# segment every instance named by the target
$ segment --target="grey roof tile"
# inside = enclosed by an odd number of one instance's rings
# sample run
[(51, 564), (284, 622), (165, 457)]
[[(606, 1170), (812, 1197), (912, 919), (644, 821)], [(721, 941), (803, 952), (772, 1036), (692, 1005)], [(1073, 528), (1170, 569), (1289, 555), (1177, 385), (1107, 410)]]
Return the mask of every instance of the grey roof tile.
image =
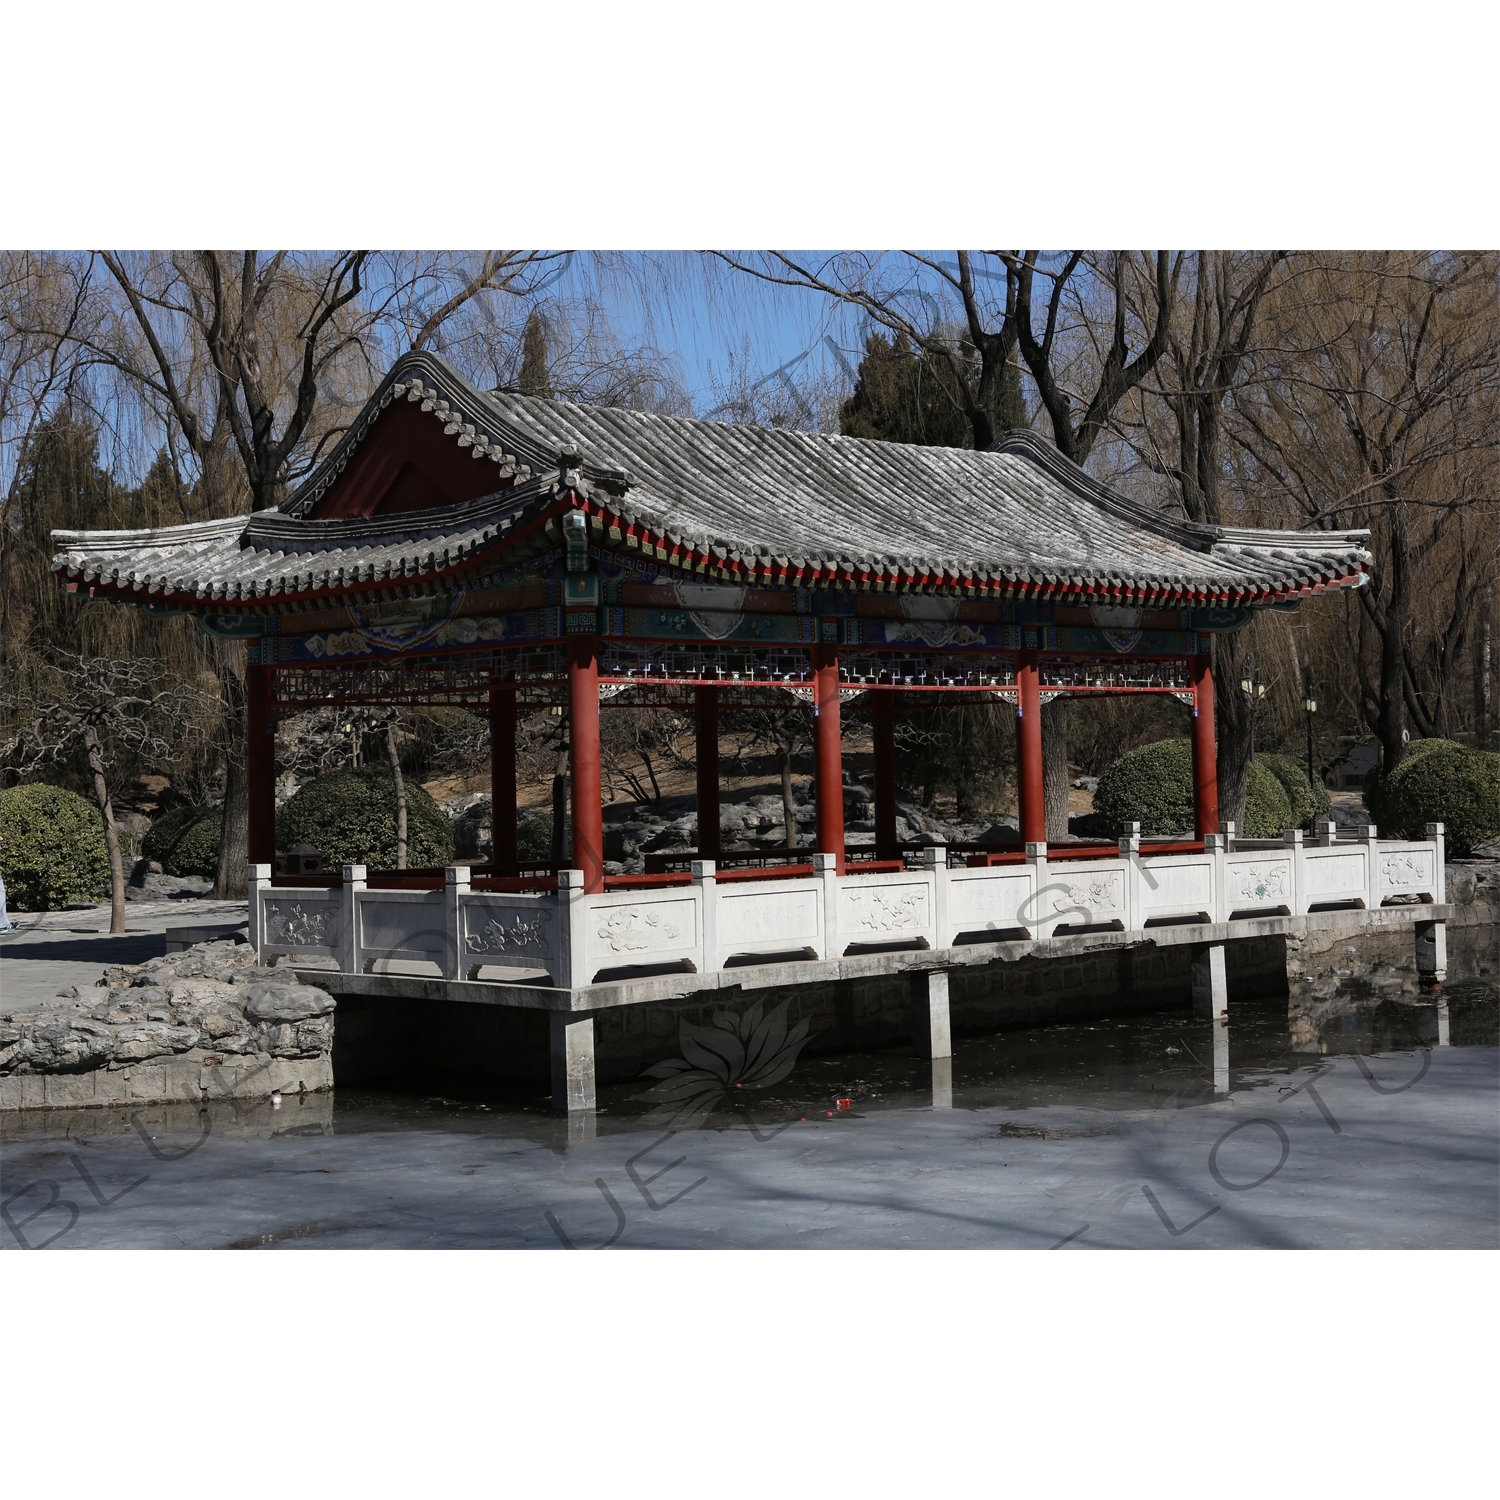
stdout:
[[(393, 579), (416, 580), (471, 567), (574, 490), (612, 521), (750, 578), (808, 582), (841, 569), (913, 587), (913, 579), (1093, 590), (1119, 588), (1226, 598), (1278, 597), (1360, 582), (1372, 559), (1359, 532), (1282, 532), (1197, 526), (1153, 511), (1095, 481), (1031, 432), (1010, 432), (984, 453), (675, 418), (474, 390), (437, 357), (423, 353), (399, 359), (341, 443), (281, 510), (154, 531), (55, 532), (57, 572), (90, 585), (209, 600), (264, 601)], [(337, 477), (381, 410), (400, 398), (419, 403), (457, 441), (496, 465), (497, 492), (461, 505), (381, 517), (317, 521), (306, 514)]]

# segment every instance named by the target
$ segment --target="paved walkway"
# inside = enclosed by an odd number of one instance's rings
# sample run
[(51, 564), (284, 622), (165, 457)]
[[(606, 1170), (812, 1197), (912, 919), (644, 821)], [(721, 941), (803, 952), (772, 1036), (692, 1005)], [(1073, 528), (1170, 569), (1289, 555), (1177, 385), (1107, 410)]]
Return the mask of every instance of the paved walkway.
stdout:
[(66, 986), (92, 987), (108, 965), (138, 963), (165, 952), (164, 932), (170, 927), (243, 923), (247, 917), (247, 902), (221, 902), (200, 898), (131, 901), (126, 907), (126, 934), (110, 936), (108, 903), (90, 909), (49, 913), (10, 913), (17, 931), (0, 934), (0, 1005), (7, 1009), (33, 1009), (44, 1005)]

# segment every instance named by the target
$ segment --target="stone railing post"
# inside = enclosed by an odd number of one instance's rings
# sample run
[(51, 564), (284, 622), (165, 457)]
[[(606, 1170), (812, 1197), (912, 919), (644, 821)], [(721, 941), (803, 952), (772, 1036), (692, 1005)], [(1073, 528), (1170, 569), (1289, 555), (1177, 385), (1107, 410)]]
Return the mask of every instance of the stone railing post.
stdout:
[(919, 852), (918, 868), (929, 882), (935, 948), (941, 949), (952, 946), (954, 934), (949, 930), (948, 907), (948, 850), (945, 844), (925, 845)]
[(558, 968), (554, 981), (558, 988), (574, 988), (588, 982), (586, 950), (588, 909), (584, 886), (584, 872), (580, 870), (561, 870), (557, 872)]
[(1332, 818), (1317, 820), (1315, 827), (1316, 837), (1315, 841), (1317, 846), (1326, 848), (1332, 846), (1336, 839), (1336, 826)]
[[(1125, 831), (1118, 841), (1119, 853), (1125, 863), (1125, 891), (1126, 927), (1128, 931), (1138, 930), (1143, 925), (1141, 891), (1141, 843), (1139, 822), (1129, 822), (1124, 825)], [(1232, 823), (1225, 826), (1232, 828)]]
[(1305, 854), (1303, 832), (1299, 829), (1285, 829), (1282, 837), (1289, 850), (1292, 880), (1292, 888), (1288, 904), (1292, 915), (1301, 915), (1306, 913), (1308, 903), (1306, 895), (1307, 887)]
[(1229, 922), (1233, 909), (1230, 897), (1227, 855), (1227, 837), (1222, 834), (1209, 834), (1204, 837), (1205, 852), (1212, 858), (1212, 893), (1214, 908), (1211, 914), (1214, 923), (1224, 923)]
[(470, 868), (466, 866), (450, 866), (445, 869), (445, 887), (443, 892), (446, 946), (446, 959), (444, 970), (447, 979), (465, 979), (465, 955), (463, 925), (463, 898), (470, 893)]
[(1364, 825), (1359, 831), (1358, 838), (1365, 851), (1367, 887), (1366, 908), (1370, 910), (1378, 909), (1381, 905), (1378, 833), (1378, 827), (1372, 823)]
[(1222, 832), (1226, 842), (1226, 851), (1233, 852), (1235, 839), (1237, 834), (1237, 823), (1233, 820), (1226, 820), (1223, 824)]
[(1434, 842), (1435, 850), (1434, 889), (1433, 893), (1434, 901), (1438, 904), (1444, 904), (1446, 900), (1445, 841), (1445, 825), (1441, 822), (1425, 824), (1426, 837)]
[(717, 938), (717, 896), (716, 863), (712, 860), (695, 860), (690, 863), (692, 883), (700, 895), (700, 935), (703, 972), (714, 972), (723, 966)]
[(838, 891), (838, 855), (830, 852), (813, 853), (811, 860), (815, 874), (821, 885), (822, 937), (820, 956), (825, 959), (841, 956), (843, 948), (842, 935), (839, 930)]
[(1048, 877), (1047, 843), (1043, 841), (1027, 841), (1024, 846), (1027, 867), (1031, 883), (1029, 903), (1035, 915), (1033, 935), (1036, 939), (1050, 937), (1058, 921), (1056, 913), (1049, 913), (1046, 908), (1044, 890)]
[(264, 932), (263, 893), (271, 887), (272, 865), (266, 864), (248, 863), (247, 868), (248, 918), (247, 935), (259, 964), (263, 959), (261, 948)]
[(358, 897), (366, 888), (367, 867), (363, 864), (342, 866), (341, 923), (338, 942), (338, 964), (341, 972), (355, 974), (362, 972), (362, 954), (360, 949), (358, 919)]

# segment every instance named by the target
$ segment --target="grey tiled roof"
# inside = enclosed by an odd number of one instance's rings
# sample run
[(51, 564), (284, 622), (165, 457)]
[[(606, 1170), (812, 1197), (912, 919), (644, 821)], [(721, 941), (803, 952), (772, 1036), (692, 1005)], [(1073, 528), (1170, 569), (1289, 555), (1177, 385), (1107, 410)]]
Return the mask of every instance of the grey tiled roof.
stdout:
[[(398, 361), (340, 445), (280, 511), (148, 532), (56, 532), (55, 570), (74, 580), (131, 592), (249, 603), (388, 580), (401, 585), (472, 568), (478, 558), (501, 547), (526, 522), (579, 494), (596, 516), (595, 539), (628, 541), (712, 576), (762, 582), (878, 579), (897, 587), (1027, 588), (1030, 592), (1144, 590), (1170, 597), (1264, 600), (1361, 582), (1371, 560), (1361, 533), (1255, 531), (1202, 527), (1164, 516), (1095, 482), (1031, 432), (1011, 432), (985, 453), (690, 420), (474, 390), (434, 355), (412, 354)], [(369, 519), (311, 520), (305, 514), (339, 474), (381, 409), (401, 398), (420, 403), (459, 442), (495, 464), (499, 492), (461, 505)]]

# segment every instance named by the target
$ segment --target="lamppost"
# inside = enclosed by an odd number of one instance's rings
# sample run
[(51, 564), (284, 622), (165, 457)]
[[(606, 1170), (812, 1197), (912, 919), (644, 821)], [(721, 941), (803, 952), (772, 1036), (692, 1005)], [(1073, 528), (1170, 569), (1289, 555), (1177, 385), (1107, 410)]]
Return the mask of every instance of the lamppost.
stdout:
[(1306, 718), (1306, 766), (1309, 785), (1314, 788), (1314, 794), (1319, 781), (1314, 779), (1313, 728), (1313, 716), (1317, 710), (1317, 703), (1311, 692), (1311, 687), (1309, 684), (1303, 702)]
[(1240, 683), (1241, 690), (1251, 702), (1250, 760), (1253, 764), (1255, 757), (1255, 727), (1260, 700), (1264, 698), (1268, 690), (1268, 685), (1262, 681), (1255, 667), (1253, 652), (1247, 655), (1245, 663), (1245, 674)]

